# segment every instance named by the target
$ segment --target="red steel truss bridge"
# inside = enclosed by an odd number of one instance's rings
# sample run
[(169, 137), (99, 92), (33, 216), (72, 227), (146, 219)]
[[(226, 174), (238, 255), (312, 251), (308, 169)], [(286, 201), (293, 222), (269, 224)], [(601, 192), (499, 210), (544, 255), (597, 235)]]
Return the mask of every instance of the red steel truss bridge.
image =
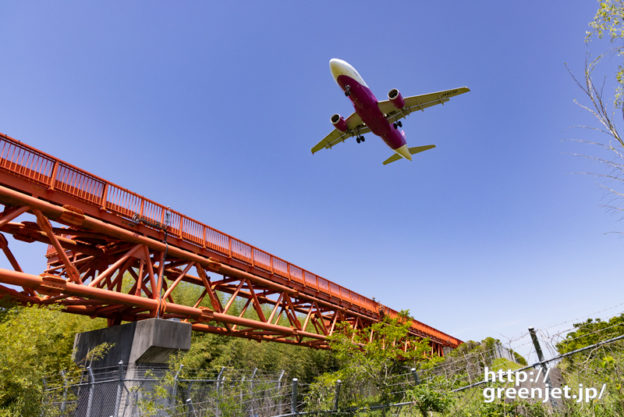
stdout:
[[(358, 330), (382, 319), (384, 315), (397, 316), (397, 312), (370, 299), (160, 204), (89, 173), (5, 135), (0, 134), (0, 203), (5, 206), (0, 218), (0, 247), (12, 269), (0, 269), (0, 294), (22, 303), (62, 305), (67, 312), (106, 318), (111, 325), (154, 317), (184, 320), (191, 323), (194, 330), (254, 339), (296, 344), (319, 348), (327, 347), (326, 339), (335, 330), (338, 323), (345, 322)], [(9, 247), (5, 233), (22, 242), (41, 242), (48, 245), (46, 269), (38, 275), (25, 273), (20, 262)], [(411, 334), (430, 339), (432, 353), (443, 354), (443, 347), (456, 348), (462, 341), (414, 319), (411, 325)], [(195, 289), (178, 298), (181, 286)], [(197, 295), (188, 302), (189, 293)]]

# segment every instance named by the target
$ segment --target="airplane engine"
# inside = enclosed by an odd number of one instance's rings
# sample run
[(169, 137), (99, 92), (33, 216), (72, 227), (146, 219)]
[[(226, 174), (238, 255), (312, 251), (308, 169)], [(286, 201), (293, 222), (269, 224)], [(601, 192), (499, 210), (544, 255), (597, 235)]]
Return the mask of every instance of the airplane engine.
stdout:
[(398, 89), (393, 89), (389, 91), (388, 96), (389, 99), (396, 108), (400, 110), (401, 109), (405, 106), (405, 102), (401, 94)]
[(342, 116), (338, 114), (335, 114), (331, 116), (331, 121), (335, 128), (339, 130), (344, 132), (348, 130), (347, 124), (345, 120)]

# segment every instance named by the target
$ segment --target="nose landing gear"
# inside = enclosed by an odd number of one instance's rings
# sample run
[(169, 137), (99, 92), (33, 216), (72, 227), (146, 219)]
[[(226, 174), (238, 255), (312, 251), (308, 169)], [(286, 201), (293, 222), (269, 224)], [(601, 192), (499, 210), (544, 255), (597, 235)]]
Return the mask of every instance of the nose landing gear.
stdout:
[(351, 87), (350, 85), (346, 85), (345, 88), (345, 93), (344, 91), (345, 96), (349, 97), (351, 92)]

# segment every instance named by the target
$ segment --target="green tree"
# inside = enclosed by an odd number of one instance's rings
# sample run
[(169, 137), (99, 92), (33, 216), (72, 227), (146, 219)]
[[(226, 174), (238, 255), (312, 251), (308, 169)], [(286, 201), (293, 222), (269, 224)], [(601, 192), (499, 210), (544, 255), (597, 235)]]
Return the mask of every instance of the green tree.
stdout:
[(58, 378), (60, 371), (76, 367), (71, 358), (75, 334), (106, 326), (102, 319), (93, 320), (88, 317), (64, 313), (55, 307), (27, 307), (15, 306), (8, 309), (5, 305), (0, 316), (0, 416), (40, 416), (43, 394), (43, 378)]
[[(611, 42), (615, 44), (615, 53), (620, 56), (624, 56), (624, 46), (621, 44), (624, 39), (624, 0), (598, 0), (599, 6), (593, 19), (589, 24), (591, 29), (586, 32), (586, 41), (589, 42), (594, 38), (603, 38), (606, 33)], [(616, 79), (619, 84), (615, 94), (615, 101), (616, 107), (622, 107), (622, 94), (624, 90), (624, 65), (620, 64), (617, 70)]]
[(624, 334), (624, 313), (620, 315), (613, 317), (607, 321), (599, 319), (593, 319), (589, 318), (585, 322), (577, 323), (573, 325), (576, 330), (567, 334), (563, 340), (557, 344), (557, 350), (561, 353), (565, 353), (587, 346), (594, 344), (600, 341), (615, 337)]
[[(624, 196), (620, 186), (624, 180), (624, 142), (618, 124), (620, 118), (615, 116), (617, 110), (624, 111), (623, 101), (624, 83), (624, 65), (620, 64), (616, 69), (609, 68), (603, 58), (609, 51), (602, 51), (593, 58), (589, 58), (592, 54), (588, 52), (582, 80), (570, 73), (577, 85), (583, 92), (585, 96), (583, 103), (574, 101), (582, 108), (588, 112), (594, 117), (597, 125), (583, 126), (599, 134), (596, 138), (578, 140), (578, 142), (591, 145), (595, 147), (591, 155), (583, 154), (578, 155), (599, 162), (603, 167), (605, 171), (589, 173), (600, 178), (602, 187), (609, 193), (612, 199), (607, 208), (616, 212), (623, 212), (624, 208), (619, 202)], [(588, 47), (603, 47), (594, 43), (594, 39), (600, 39), (607, 35), (611, 43), (615, 45), (615, 53), (620, 57), (624, 56), (624, 25), (623, 21), (624, 13), (624, 0), (598, 0), (598, 8), (593, 20), (589, 24), (590, 29), (586, 33), (586, 39)], [(600, 72), (611, 75), (612, 71), (616, 72), (616, 86), (611, 90), (611, 85), (600, 81), (597, 85), (595, 80)], [(604, 98), (613, 94), (613, 99)]]
[[(428, 360), (427, 353), (430, 349), (428, 340), (418, 340), (409, 336), (410, 322), (407, 312), (403, 312), (396, 318), (385, 316), (383, 320), (363, 330), (355, 330), (346, 323), (340, 326), (330, 339), (330, 346), (341, 366), (339, 370), (323, 375), (311, 387), (307, 400), (308, 409), (325, 409), (335, 402), (336, 382), (340, 380), (341, 386), (338, 404), (341, 409), (365, 407), (375, 404), (390, 404), (402, 400), (405, 395), (405, 382), (410, 380), (409, 369)], [(387, 407), (379, 412), (384, 415), (388, 411)]]
[(407, 391), (407, 398), (412, 401), (423, 417), (428, 417), (430, 412), (444, 413), (448, 411), (451, 406), (454, 402), (454, 397), (450, 394), (451, 388), (449, 383), (441, 377), (436, 377), (430, 381), (417, 385), (413, 388)]
[(337, 362), (332, 352), (324, 350), (317, 350), (304, 347), (272, 342), (259, 342), (241, 338), (201, 333), (194, 333), (192, 337), (191, 349), (185, 353), (180, 353), (171, 363), (171, 370), (176, 372), (180, 365), (184, 365), (183, 372), (202, 372), (206, 374), (212, 374), (224, 367), (246, 372), (250, 372), (256, 368), (260, 371), (276, 374), (283, 370), (289, 378), (296, 377), (303, 382), (310, 382), (319, 375), (330, 370), (337, 369)]
[[(570, 403), (566, 404), (567, 409), (575, 411), (579, 415), (594, 415), (601, 416), (624, 415), (624, 342), (620, 341), (579, 353), (564, 359), (559, 366), (566, 375), (566, 381), (571, 387), (581, 383), (587, 386), (600, 386), (604, 384), (606, 392), (602, 400), (593, 405)], [(557, 344), (557, 350), (561, 353), (567, 353), (624, 334), (624, 313), (605, 321), (598, 319), (589, 319), (583, 322), (574, 324), (576, 330), (567, 334), (565, 338)]]

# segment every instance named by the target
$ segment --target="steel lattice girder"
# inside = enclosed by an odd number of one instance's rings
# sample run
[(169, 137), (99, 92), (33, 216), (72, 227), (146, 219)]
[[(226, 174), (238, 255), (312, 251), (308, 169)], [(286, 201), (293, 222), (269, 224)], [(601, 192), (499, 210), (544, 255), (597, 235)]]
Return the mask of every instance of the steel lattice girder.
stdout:
[[(272, 340), (324, 348), (326, 338), (333, 330), (338, 321), (353, 321), (354, 325), (363, 321), (347, 317), (341, 310), (308, 297), (297, 297), (296, 291), (285, 291), (274, 284), (268, 287), (262, 281), (242, 271), (221, 275), (232, 268), (207, 260), (202, 262), (169, 253), (163, 263), (164, 251), (158, 251), (143, 243), (131, 244), (92, 232), (85, 238), (82, 231), (71, 228), (54, 227), (41, 211), (28, 207), (28, 211), (34, 211), (38, 222), (4, 223), (0, 230), (13, 235), (17, 240), (38, 241), (50, 244), (47, 269), (39, 276), (22, 273), (18, 262), (14, 262), (15, 271), (0, 269), (0, 281), (24, 288), (21, 292), (2, 286), (0, 290), (22, 302), (37, 304), (62, 304), (70, 312), (108, 318), (112, 324), (123, 320), (132, 321), (155, 316), (188, 320), (198, 330), (262, 340)], [(185, 282), (200, 291), (189, 292), (196, 297), (185, 304), (176, 303), (176, 288)], [(16, 259), (3, 238), (1, 247), (9, 259)], [(10, 208), (4, 212), (0, 222), (8, 218), (14, 209)], [(253, 308), (255, 319), (244, 317)], [(61, 253), (55, 248), (62, 247)]]
[[(327, 348), (326, 337), (332, 334), (339, 322), (348, 322), (354, 329), (364, 329), (374, 322), (375, 318), (349, 311), (341, 307), (209, 259), (199, 257), (192, 253), (168, 247), (162, 242), (136, 235), (132, 238), (131, 233), (93, 219), (84, 219), (94, 227), (54, 226), (62, 216), (62, 209), (12, 190), (0, 188), (0, 199), (8, 195), (12, 201), (21, 200), (19, 206), (6, 206), (0, 217), (0, 231), (12, 235), (15, 239), (28, 242), (36, 241), (49, 244), (47, 268), (39, 276), (24, 273), (2, 234), (0, 240), (0, 247), (15, 270), (0, 269), (0, 282), (21, 287), (21, 291), (0, 285), (0, 292), (22, 303), (63, 305), (67, 312), (107, 318), (110, 324), (156, 317), (185, 320), (191, 322), (194, 330), (254, 339), (296, 344), (319, 348)], [(196, 290), (186, 292), (187, 298), (185, 304), (177, 300), (182, 296), (176, 289), (184, 284)], [(32, 213), (35, 221), (13, 222), (17, 216), (25, 217)], [(431, 348), (437, 353), (441, 352), (441, 344), (433, 343)], [(252, 319), (247, 313), (253, 310)], [(166, 248), (167, 256), (163, 261)]]
[[(168, 209), (8, 137), (0, 133), (0, 202), (6, 206), (0, 217), (0, 230), (26, 242), (38, 241), (50, 244), (48, 269), (40, 276), (24, 275), (18, 262), (3, 238), (0, 245), (14, 271), (0, 270), (0, 282), (23, 286), (23, 292), (0, 286), (1, 291), (20, 301), (39, 303), (63, 303), (69, 311), (109, 318), (111, 323), (157, 316), (185, 319), (193, 322), (196, 329), (259, 339), (324, 347), (326, 336), (332, 333), (337, 322), (347, 322), (356, 328), (365, 328), (385, 315), (396, 316), (393, 310), (225, 234)], [(430, 338), (433, 350), (441, 352), (443, 346), (456, 347), (461, 341), (415, 320), (410, 329), (411, 335)], [(177, 286), (190, 285), (200, 289), (190, 306), (177, 303)], [(162, 229), (166, 211), (172, 213), (176, 227), (167, 226), (167, 233)], [(34, 215), (34, 221), (12, 222), (27, 212)], [(243, 311), (233, 314), (234, 300), (238, 300)], [(244, 316), (247, 311), (255, 311), (253, 320)], [(55, 222), (69, 227), (57, 227)], [(136, 212), (125, 207), (136, 207)]]

